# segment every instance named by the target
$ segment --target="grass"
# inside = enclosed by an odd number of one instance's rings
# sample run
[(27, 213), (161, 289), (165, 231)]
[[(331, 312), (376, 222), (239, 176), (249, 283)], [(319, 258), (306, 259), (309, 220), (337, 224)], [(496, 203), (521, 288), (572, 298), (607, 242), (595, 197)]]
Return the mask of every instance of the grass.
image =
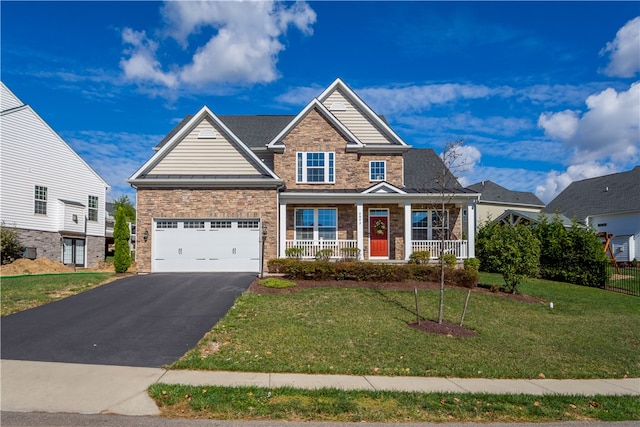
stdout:
[(287, 388), (270, 389), (251, 387), (226, 388), (222, 387), (201, 387), (160, 384), (153, 384), (148, 391), (160, 408), (164, 417), (259, 420), (273, 419), (295, 421), (372, 422), (523, 422), (580, 421), (615, 421), (640, 419), (640, 400), (635, 396), (592, 396), (546, 395), (542, 396), (435, 393), (418, 393), (370, 391), (345, 391), (332, 389), (303, 390)]
[[(540, 298), (541, 302), (536, 304), (513, 301), (498, 295), (473, 293), (463, 324), (480, 335), (474, 338), (455, 338), (422, 333), (406, 325), (416, 320), (414, 292), (345, 288), (317, 288), (290, 294), (246, 294), (239, 298), (232, 309), (203, 339), (199, 345), (171, 367), (185, 369), (368, 375), (374, 374), (395, 375), (502, 378), (609, 378), (640, 376), (640, 307), (638, 298), (597, 289), (532, 279), (520, 285), (520, 292)], [(444, 320), (459, 323), (466, 290), (446, 289)], [(422, 290), (419, 294), (420, 313), (425, 319), (437, 318), (438, 291)], [(501, 283), (500, 276), (481, 273), (481, 283)]]
[(113, 273), (71, 273), (67, 274), (53, 274), (31, 275), (12, 277), (4, 277), (0, 280), (1, 308), (1, 316), (4, 316), (39, 306), (85, 291), (105, 283), (112, 277)]
[(266, 287), (280, 289), (298, 286), (295, 282), (278, 278), (268, 278), (259, 281), (259, 285)]

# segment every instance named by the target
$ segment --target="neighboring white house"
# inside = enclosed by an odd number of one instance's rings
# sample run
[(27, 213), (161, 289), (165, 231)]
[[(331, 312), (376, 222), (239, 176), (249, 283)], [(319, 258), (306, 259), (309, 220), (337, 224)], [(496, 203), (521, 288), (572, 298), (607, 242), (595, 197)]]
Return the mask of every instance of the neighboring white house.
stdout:
[(633, 170), (573, 182), (545, 207), (544, 213), (552, 214), (558, 212), (583, 224), (590, 226), (597, 232), (612, 234), (611, 243), (617, 261), (629, 261), (640, 259), (640, 166), (636, 166)]
[(24, 252), (29, 258), (43, 257), (80, 267), (91, 266), (105, 258), (105, 202), (108, 185), (34, 110), (15, 96), (4, 84), (0, 82), (0, 218), (3, 227), (15, 228), (22, 244), (29, 249)]
[(534, 194), (530, 192), (526, 192), (509, 190), (491, 181), (485, 180), (468, 186), (469, 189), (481, 194), (480, 198), (476, 205), (477, 227), (484, 225), (487, 221), (499, 219), (506, 211), (514, 211), (533, 214), (533, 216), (541, 211), (545, 207), (544, 203)]

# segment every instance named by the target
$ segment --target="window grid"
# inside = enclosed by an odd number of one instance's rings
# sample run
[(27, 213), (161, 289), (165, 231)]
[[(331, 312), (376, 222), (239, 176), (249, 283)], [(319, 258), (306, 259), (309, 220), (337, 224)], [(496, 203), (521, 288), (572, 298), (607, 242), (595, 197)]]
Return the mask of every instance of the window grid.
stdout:
[(215, 220), (211, 222), (211, 228), (216, 229), (227, 228), (231, 228), (231, 221), (230, 221)]
[(165, 220), (161, 220), (156, 222), (156, 229), (177, 229), (178, 227), (178, 223), (177, 221)]
[(445, 211), (443, 216), (441, 211), (433, 210), (414, 210), (412, 213), (412, 240), (439, 240), (444, 236), (445, 240), (449, 238), (449, 215), (448, 211)]
[(38, 214), (47, 215), (47, 187), (35, 185), (35, 196), (34, 213)]
[(297, 152), (297, 171), (296, 176), (299, 183), (335, 183), (335, 153), (331, 152)]
[(259, 221), (257, 220), (242, 220), (237, 222), (237, 228), (248, 229), (258, 229), (259, 227)]
[(386, 161), (370, 161), (370, 181), (382, 181), (386, 180)]
[(300, 208), (295, 210), (295, 240), (337, 240), (337, 209), (333, 208), (321, 208), (317, 209), (307, 208)]
[(205, 227), (205, 222), (203, 221), (192, 220), (188, 221), (184, 221), (183, 226), (184, 229), (204, 229)]
[(90, 196), (92, 195), (88, 196), (88, 220), (93, 221), (97, 221), (98, 219), (98, 207), (99, 203), (98, 200), (98, 196)]

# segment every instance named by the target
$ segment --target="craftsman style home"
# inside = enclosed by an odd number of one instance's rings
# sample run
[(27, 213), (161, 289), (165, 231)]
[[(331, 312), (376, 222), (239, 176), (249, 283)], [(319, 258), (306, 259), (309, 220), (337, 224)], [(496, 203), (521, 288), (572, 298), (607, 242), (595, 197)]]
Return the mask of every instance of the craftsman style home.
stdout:
[(25, 104), (0, 81), (0, 127), (2, 134), (0, 145), (0, 192), (1, 196), (0, 211), (2, 226), (14, 228), (22, 245), (26, 246), (25, 256), (29, 258), (43, 257), (80, 267), (91, 266), (105, 258), (105, 201), (108, 184), (45, 122), (30, 106)]
[(428, 250), (435, 259), (443, 252), (454, 254), (460, 259), (474, 256), (475, 204), (480, 194), (461, 186), (432, 149), (413, 149), (408, 145), (341, 80), (337, 79), (295, 116), (218, 116), (205, 106), (194, 115), (188, 116), (155, 147), (156, 153), (127, 180), (137, 191), (137, 267), (140, 272), (207, 271), (262, 271), (268, 259), (287, 256), (293, 252), (305, 259), (314, 259), (321, 251), (335, 260), (354, 253), (362, 260), (407, 260), (413, 251)]

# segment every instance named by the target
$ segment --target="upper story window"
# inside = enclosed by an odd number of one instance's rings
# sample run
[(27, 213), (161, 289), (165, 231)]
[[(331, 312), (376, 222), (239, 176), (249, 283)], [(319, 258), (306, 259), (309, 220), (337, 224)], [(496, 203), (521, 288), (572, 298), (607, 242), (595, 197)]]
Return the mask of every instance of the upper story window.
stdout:
[(386, 181), (386, 161), (370, 161), (369, 166), (370, 181)]
[(335, 152), (297, 152), (297, 183), (335, 183)]
[(35, 185), (35, 193), (34, 214), (40, 214), (47, 215), (47, 187)]
[(99, 205), (97, 196), (90, 196), (92, 195), (88, 196), (88, 220), (93, 221), (97, 221), (98, 219), (98, 207)]

